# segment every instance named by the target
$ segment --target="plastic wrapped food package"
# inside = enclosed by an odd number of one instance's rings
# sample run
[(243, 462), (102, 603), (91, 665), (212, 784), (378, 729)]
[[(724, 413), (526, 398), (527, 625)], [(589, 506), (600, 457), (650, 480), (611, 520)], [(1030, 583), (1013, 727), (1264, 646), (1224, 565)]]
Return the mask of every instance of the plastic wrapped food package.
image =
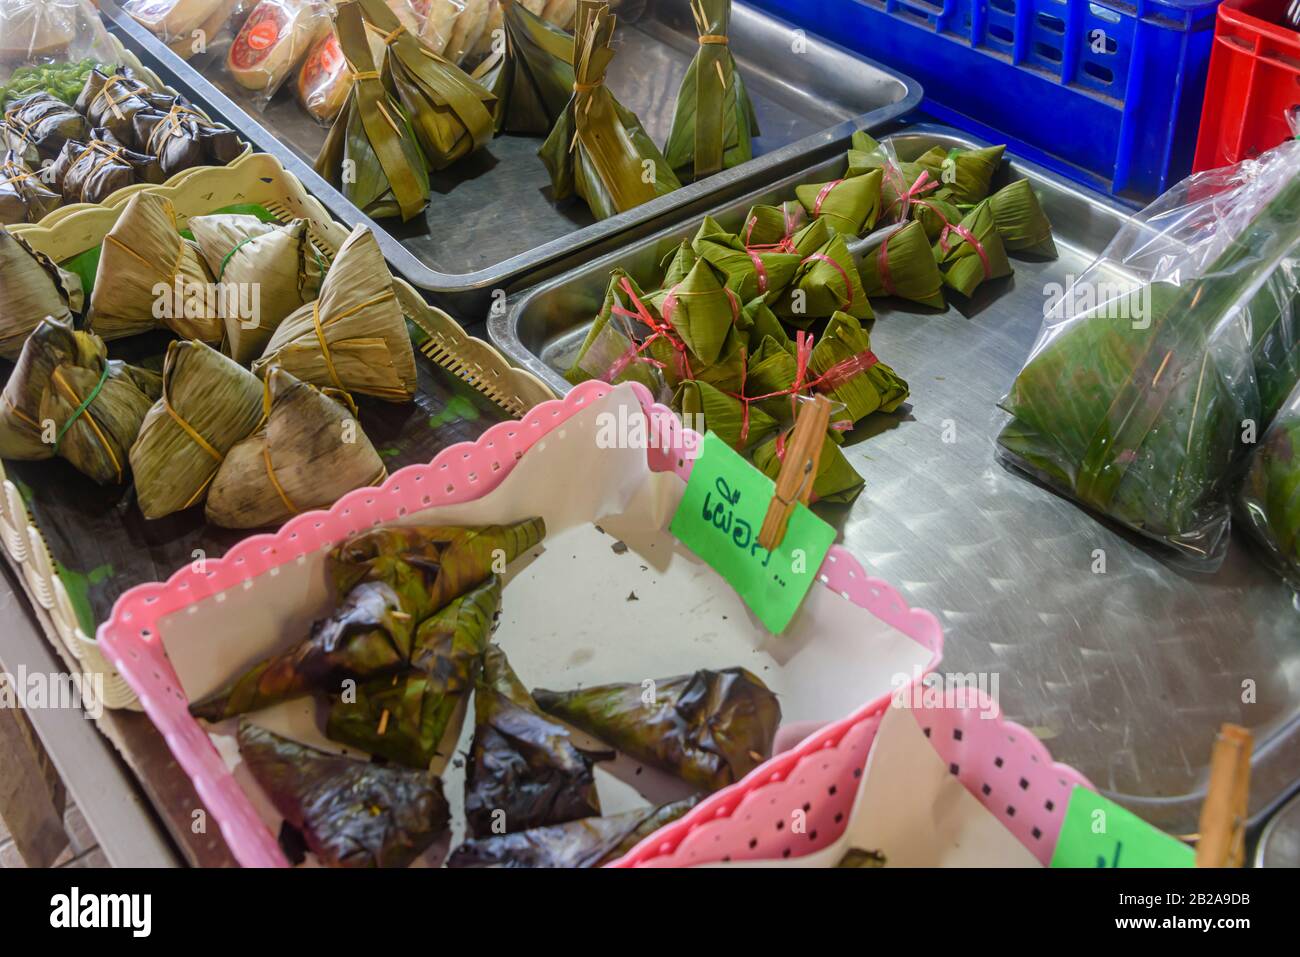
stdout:
[(1237, 519), (1262, 547), (1269, 563), (1296, 589), (1300, 591), (1300, 387), (1296, 387), (1248, 459), (1247, 469), (1235, 502)]
[(111, 43), (95, 9), (87, 0), (0, 0), (0, 79), (7, 79), (13, 68), (25, 65), (92, 58), (102, 63), (116, 63), (116, 58)]
[(239, 6), (241, 0), (128, 0), (122, 7), (134, 19), (169, 45), (174, 52), (186, 58), (219, 38), (227, 23)]
[(1300, 236), (1300, 142), (1289, 142), (1251, 161), (1189, 177), (1155, 201), (1119, 232), (1098, 259), (1048, 305), (1046, 322), (1025, 365), (1001, 405), (1012, 417), (997, 438), (1004, 459), (1091, 509), (1164, 544), (1203, 567), (1216, 568), (1228, 545), (1230, 477), (1294, 378), (1297, 365), (1296, 264)]
[(226, 69), (240, 85), (254, 94), (254, 102), (264, 108), (288, 77), (300, 66), (319, 40), (331, 33), (330, 6), (318, 0), (261, 0), (251, 11), (238, 30), (226, 54)]

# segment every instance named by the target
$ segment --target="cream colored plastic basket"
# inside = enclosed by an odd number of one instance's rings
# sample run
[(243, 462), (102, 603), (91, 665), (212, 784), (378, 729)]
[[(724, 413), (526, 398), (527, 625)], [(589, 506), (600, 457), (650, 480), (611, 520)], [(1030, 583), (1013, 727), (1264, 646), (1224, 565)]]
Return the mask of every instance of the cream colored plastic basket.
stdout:
[[(227, 167), (204, 167), (170, 185), (145, 187), (170, 199), (183, 229), (190, 218), (239, 204), (259, 204), (283, 221), (306, 218), (312, 239), (331, 261), (350, 231), (330, 218), (326, 210), (278, 160), (268, 154), (250, 153)], [(69, 668), (103, 675), (106, 707), (139, 709), (137, 699), (124, 680), (110, 666), (93, 639), (83, 632), (46, 544), (18, 490), (0, 471), (4, 489), (0, 497), (0, 542), (20, 573), (32, 602), (45, 611)], [(550, 388), (532, 374), (513, 367), (487, 342), (468, 336), (448, 314), (429, 305), (407, 282), (397, 278), (394, 285), (404, 312), (429, 338), (419, 348), (429, 359), (463, 379), (515, 417), (554, 396)], [(56, 220), (8, 227), (33, 247), (60, 263), (102, 244), (133, 192), (123, 190), (113, 195), (105, 205), (84, 206)]]

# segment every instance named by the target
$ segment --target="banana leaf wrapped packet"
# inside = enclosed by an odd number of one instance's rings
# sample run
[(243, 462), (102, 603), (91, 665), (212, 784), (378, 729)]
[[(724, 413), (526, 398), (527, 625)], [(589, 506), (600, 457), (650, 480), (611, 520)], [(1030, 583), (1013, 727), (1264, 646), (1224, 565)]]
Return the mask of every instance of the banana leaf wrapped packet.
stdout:
[(448, 868), (500, 867), (517, 868), (584, 868), (601, 867), (622, 857), (648, 836), (683, 816), (697, 804), (700, 798), (696, 796), (656, 807), (603, 817), (587, 817), (561, 824), (468, 840), (458, 847), (447, 860)]
[(884, 237), (877, 248), (864, 256), (860, 270), (860, 277), (867, 297), (893, 296), (939, 309), (947, 307), (943, 293), (944, 281), (925, 229), (920, 222), (912, 221)]
[(934, 254), (943, 275), (944, 284), (969, 298), (983, 282), (1011, 275), (1013, 271), (1007, 256), (989, 200), (977, 204), (959, 223), (945, 228), (934, 248)]
[(60, 268), (48, 257), (30, 247), (26, 241), (0, 227), (0, 299), (6, 306), (0, 313), (0, 356), (12, 361), (18, 358), (28, 337), (47, 317), (71, 324), (73, 312), (80, 313), (84, 304), (84, 295), (80, 279), (74, 274)]
[(150, 97), (150, 109), (137, 112), (132, 119), (134, 141), (140, 151), (157, 156), (166, 177), (200, 164), (227, 165), (240, 156), (245, 148), (235, 130), (212, 120), (192, 108), (179, 98), (161, 100)]
[(501, 579), (494, 575), (482, 584), (455, 599), (421, 623), (415, 633), (409, 653), (409, 669), (402, 674), (367, 679), (352, 691), (334, 696), (327, 719), (326, 734), (332, 740), (409, 767), (427, 769), (438, 755), (438, 749), (455, 720), (458, 734), (461, 709), (475, 683), (501, 601)]
[(543, 540), (547, 529), (541, 518), (527, 518), (509, 525), (477, 526), (385, 526), (361, 533), (336, 546), (327, 557), (328, 570), (336, 595), (345, 595), (363, 581), (384, 582), (401, 596), (403, 607), (417, 623), (482, 583)]
[(138, 506), (146, 519), (160, 518), (202, 502), (229, 449), (256, 430), (262, 419), (263, 384), (252, 374), (202, 342), (178, 340), (169, 344), (164, 361), (160, 397), (146, 414), (129, 455)]
[[(217, 304), (224, 329), (223, 349), (240, 365), (248, 365), (261, 355), (281, 322), (304, 305), (318, 299), (326, 267), (324, 258), (310, 237), (307, 219), (297, 219), (285, 224), (264, 223), (256, 217), (239, 213), (191, 217), (188, 225), (217, 285), (223, 290)], [(244, 301), (243, 290), (256, 290), (256, 300)]]
[(756, 205), (749, 210), (740, 232), (740, 236), (747, 249), (793, 251), (793, 237), (808, 224), (808, 213), (798, 201), (788, 201), (779, 206)]
[(1249, 454), (1247, 470), (1234, 502), (1236, 515), (1263, 550), (1270, 564), (1294, 588), (1300, 591), (1300, 387), (1297, 387), (1266, 432), (1257, 448)]
[[(691, 250), (723, 276), (726, 287), (735, 293), (742, 303), (748, 303), (760, 296), (769, 304), (777, 299), (793, 279), (800, 265), (800, 257), (792, 253), (750, 249), (738, 235), (728, 232), (711, 216), (706, 216), (691, 244)], [(665, 282), (666, 289), (676, 284), (671, 271)]]
[(448, 832), (450, 813), (439, 779), (426, 773), (360, 761), (307, 747), (242, 721), (237, 736), (242, 759), (281, 815), (302, 833), (308, 847), (321, 863), (334, 867), (407, 867)]
[(495, 130), (500, 133), (547, 136), (564, 111), (572, 95), (575, 80), (572, 63), (574, 44), (572, 36), (516, 0), (504, 0), (503, 7), (504, 46), (483, 62), (472, 76), (497, 96), (494, 112)]
[[(880, 210), (878, 221), (882, 223), (904, 222), (915, 217), (915, 204), (922, 199), (948, 198), (950, 192), (922, 166), (915, 162), (899, 161), (890, 146), (880, 143), (863, 130), (853, 134), (847, 157), (846, 178), (860, 177), (875, 171), (880, 171)], [(959, 219), (960, 215), (954, 215), (953, 221)]]
[(206, 496), (205, 518), (219, 527), (252, 529), (276, 526), (303, 512), (328, 508), (350, 491), (380, 485), (387, 476), (386, 466), (357, 421), (357, 407), (346, 393), (323, 392), (276, 366), (264, 378), (263, 421), (258, 430), (232, 447), (224, 458)]
[(133, 117), (137, 112), (151, 108), (151, 89), (129, 66), (121, 66), (109, 75), (97, 68), (87, 75), (86, 84), (76, 102), (76, 111), (84, 115), (91, 128), (107, 128), (117, 142), (126, 145), (134, 145)]
[(1028, 181), (1022, 179), (1014, 182), (994, 193), (988, 201), (999, 234), (1007, 250), (1052, 259), (1057, 258), (1057, 250), (1053, 238), (1051, 225)]
[(940, 146), (933, 147), (917, 159), (916, 163), (947, 189), (953, 202), (959, 204), (977, 204), (989, 196), (993, 180), (1001, 166), (1005, 144), (968, 150), (955, 148), (945, 151)]
[(40, 159), (52, 159), (58, 155), (69, 140), (85, 140), (89, 128), (86, 118), (62, 100), (48, 92), (37, 91), (10, 103), (5, 109), (3, 122), (6, 132), (6, 148), (17, 152), (27, 161), (37, 165)]
[[(818, 219), (796, 236), (794, 241), (803, 258), (791, 284), (773, 306), (773, 311), (784, 321), (800, 328), (807, 328), (814, 320), (829, 317), (839, 310), (860, 319), (869, 319), (874, 317), (859, 275), (858, 267), (842, 236), (830, 230), (825, 219)], [(811, 245), (813, 250), (804, 252)]]
[(139, 182), (160, 184), (165, 178), (157, 157), (136, 152), (110, 140), (107, 130), (91, 130), (93, 138), (87, 142), (68, 140), (50, 168), (54, 186), (68, 203), (101, 203), (118, 190)]
[(253, 371), (260, 374), (277, 365), (315, 386), (368, 395), (399, 404), (413, 399), (417, 383), (414, 353), (404, 314), (382, 252), (370, 228), (358, 225), (342, 244), (321, 285), (319, 298), (298, 308), (276, 325), (261, 357), (252, 364)]
[(673, 400), (673, 408), (697, 424), (703, 422), (705, 429), (714, 433), (736, 451), (743, 452), (776, 431), (779, 426), (777, 420), (759, 405), (745, 402), (738, 394), (724, 392), (702, 380), (686, 380), (679, 385)]
[(4, 153), (0, 166), (0, 224), (5, 225), (40, 221), (45, 215), (61, 205), (63, 200), (61, 193), (48, 187), (22, 160), (17, 152), (10, 150)]
[(73, 330), (71, 319), (45, 318), (29, 336), (5, 387), (0, 405), (0, 457), (22, 460), (44, 460), (58, 455), (99, 484), (121, 484), (127, 477), (129, 451), (139, 432), (144, 417), (160, 393), (161, 381), (157, 375), (109, 359), (103, 341), (92, 333)]
[(518, 832), (601, 814), (593, 774), (593, 762), (613, 758), (612, 752), (589, 752), (575, 746), (567, 729), (544, 715), (512, 669), (504, 653), (494, 644), (487, 649), (475, 693), (475, 731), (466, 770), (465, 811), (468, 833), (475, 837)]
[(315, 171), (343, 192), (347, 199), (373, 218), (400, 216), (404, 222), (421, 213), (429, 203), (430, 193), (426, 160), (408, 114), (387, 89), (369, 51), (362, 14), (355, 1), (339, 4), (335, 26), (341, 49), (355, 76), (344, 106), (331, 127), (314, 164)]
[(652, 323), (661, 324), (663, 319), (645, 307), (647, 296), (635, 280), (621, 267), (611, 270), (610, 278), (600, 311), (595, 318), (565, 378), (574, 385), (593, 378), (614, 383), (637, 380), (656, 393), (663, 374), (652, 370), (651, 364), (659, 359), (643, 354), (651, 347), (642, 348), (644, 341), (654, 334), (652, 328), (630, 318), (639, 314), (639, 309), (645, 309), (645, 315)]
[(689, 0), (699, 39), (699, 46), (685, 74), (677, 98), (672, 125), (664, 151), (666, 159), (681, 182), (691, 182), (744, 163), (753, 158), (752, 139), (760, 133), (756, 112), (729, 46), (728, 33), (731, 14), (731, 0)]
[[(495, 97), (452, 62), (427, 46), (405, 28), (384, 0), (356, 0), (366, 21), (384, 35), (387, 50), (382, 68), (385, 80), (394, 90), (411, 122), (420, 148), (433, 170), (442, 170), (485, 146), (494, 134), (494, 122), (491, 110)], [(348, 50), (370, 56), (364, 43), (344, 45), (345, 56), (357, 67), (361, 64)], [(341, 4), (339, 9), (341, 14), (348, 4)]]
[(1053, 316), (1001, 406), (1013, 416), (997, 438), (1002, 454), (1014, 465), (1093, 510), (1168, 546), (1204, 567), (1213, 567), (1226, 551), (1229, 514), (1225, 485), (1241, 450), (1243, 421), (1260, 421), (1259, 393), (1253, 388), (1249, 300), (1300, 238), (1300, 146), (1288, 143), (1241, 168), (1197, 174), (1156, 201), (1123, 230), (1069, 293), (1086, 292), (1102, 281), (1121, 290), (1103, 302), (1077, 309), (1074, 294), (1064, 296), (1061, 315)]
[(573, 58), (575, 77), (573, 96), (539, 152), (550, 174), (554, 199), (560, 202), (576, 195), (585, 201), (596, 219), (603, 220), (679, 188), (681, 183), (636, 116), (619, 104), (605, 83), (605, 74), (614, 54), (612, 39), (617, 18), (611, 14), (607, 3), (581, 0), (578, 9)]
[[(821, 448), (817, 473), (814, 478), (812, 494), (815, 501), (839, 504), (851, 504), (859, 496), (865, 485), (865, 481), (849, 462), (843, 450), (829, 431)], [(774, 481), (779, 476), (790, 434), (789, 430), (779, 433), (753, 450), (752, 459), (754, 466)]]
[(736, 782), (769, 758), (782, 711), (776, 697), (756, 676), (741, 667), (715, 671), (704, 670), (654, 682), (653, 701), (647, 702), (648, 691), (640, 683), (603, 685), (566, 692), (535, 690), (532, 698), (544, 710), (630, 756), (678, 776), (691, 785), (712, 792)]
[(824, 220), (835, 232), (848, 236), (855, 237), (873, 228), (880, 214), (882, 195), (882, 174), (880, 170), (871, 170), (860, 175), (824, 183), (804, 184), (796, 187), (796, 195), (811, 218)]

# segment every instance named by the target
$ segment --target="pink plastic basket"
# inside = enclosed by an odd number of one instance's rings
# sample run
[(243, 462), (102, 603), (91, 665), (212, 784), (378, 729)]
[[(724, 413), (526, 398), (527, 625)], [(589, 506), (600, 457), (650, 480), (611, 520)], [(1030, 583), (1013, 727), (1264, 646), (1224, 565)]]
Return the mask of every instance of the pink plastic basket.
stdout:
[[(168, 743), (237, 860), (245, 866), (287, 866), (283, 854), (198, 723), (188, 714), (186, 697), (163, 649), (158, 623), (164, 617), (369, 528), (427, 508), (468, 502), (496, 489), (523, 455), (550, 431), (611, 391), (612, 386), (594, 380), (572, 391), (563, 399), (540, 404), (518, 422), (500, 423), (476, 441), (448, 448), (429, 465), (408, 467), (392, 475), (381, 487), (351, 492), (329, 510), (296, 516), (276, 533), (250, 537), (200, 571), (186, 565), (166, 582), (141, 585), (122, 595), (97, 637)], [(741, 782), (710, 797), (686, 817), (648, 839), (617, 864), (678, 864), (745, 856), (781, 856), (788, 845), (775, 845), (768, 836), (751, 845), (755, 802), (780, 797), (788, 803), (795, 789), (805, 787), (819, 798), (808, 820), (817, 822), (815, 838), (794, 853), (806, 853), (838, 837), (853, 794), (854, 770), (860, 771), (881, 713), (889, 700), (886, 695), (764, 764)], [(927, 673), (939, 663), (943, 629), (931, 613), (910, 607), (890, 585), (868, 575), (852, 555), (836, 545), (819, 570), (819, 581), (905, 634), (930, 652)], [(665, 427), (653, 436), (648, 462), (654, 471), (673, 471), (685, 480), (693, 463), (684, 450), (693, 448), (699, 437), (682, 429), (668, 408), (653, 404), (648, 392), (637, 387), (637, 396), (646, 412)], [(1063, 780), (1082, 780), (1071, 772), (1051, 766), (1045, 750), (1028, 733), (1012, 725), (986, 721), (976, 723), (1015, 735), (1015, 766), (1037, 773), (1061, 774)]]

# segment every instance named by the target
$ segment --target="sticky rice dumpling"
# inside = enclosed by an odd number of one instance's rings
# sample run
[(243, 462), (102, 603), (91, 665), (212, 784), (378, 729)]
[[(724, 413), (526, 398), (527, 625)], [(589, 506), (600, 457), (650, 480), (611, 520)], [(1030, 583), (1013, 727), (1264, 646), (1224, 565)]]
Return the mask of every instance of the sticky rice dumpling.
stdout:
[(1005, 145), (987, 147), (967, 150), (955, 148), (946, 151), (937, 146), (930, 149), (916, 160), (917, 165), (926, 170), (932, 179), (940, 183), (949, 191), (951, 200), (959, 204), (976, 204), (988, 197), (994, 177), (1000, 169)]
[(496, 98), (450, 60), (439, 55), (402, 27), (397, 16), (382, 0), (358, 0), (366, 21), (387, 38), (384, 62), (379, 67), (392, 81), (398, 98), (411, 120), (417, 140), (432, 169), (441, 170), (487, 145), (495, 131), (491, 109)]
[(584, 868), (599, 867), (618, 859), (656, 831), (686, 814), (700, 800), (697, 796), (654, 808), (641, 809), (604, 817), (588, 817), (565, 823), (514, 833), (493, 835), (466, 841), (455, 850), (447, 862), (448, 868), (502, 867), (521, 868)]
[(237, 738), (241, 757), (278, 812), (302, 834), (309, 849), (323, 865), (335, 867), (407, 867), (447, 832), (451, 814), (439, 779), (424, 772), (373, 764), (303, 746), (243, 721)]
[(184, 337), (219, 345), (223, 335), (223, 325), (208, 303), (212, 275), (195, 244), (180, 235), (176, 212), (170, 200), (147, 190), (131, 197), (104, 242), (89, 308), (89, 327), (107, 341), (155, 329), (161, 323)]
[(882, 173), (878, 170), (872, 170), (858, 176), (822, 183), (800, 185), (796, 187), (796, 195), (808, 214), (815, 219), (824, 219), (837, 233), (855, 237), (871, 229), (880, 215)]
[(18, 357), (29, 334), (47, 317), (70, 322), (73, 312), (81, 312), (83, 297), (80, 280), (73, 274), (61, 269), (43, 254), (34, 250), (21, 238), (13, 235), (6, 229), (0, 229), (0, 299), (5, 305), (0, 312), (0, 356), (12, 360)]
[(42, 460), (58, 455), (99, 484), (120, 484), (127, 478), (129, 451), (138, 434), (144, 418), (158, 396), (162, 384), (155, 374), (108, 360), (105, 343), (92, 333), (73, 331), (71, 320), (46, 319), (41, 322), (27, 341), (0, 398), (0, 457), (23, 460)]
[(112, 140), (107, 130), (91, 130), (92, 138), (87, 142), (68, 140), (50, 168), (53, 184), (67, 203), (101, 203), (118, 190), (139, 182), (161, 183), (165, 177), (157, 157), (136, 152)]
[(1043, 210), (1029, 182), (1022, 179), (1014, 182), (994, 193), (988, 200), (998, 231), (1007, 250), (1035, 255), (1047, 258), (1056, 258), (1057, 252), (1053, 238), (1051, 224)]
[(359, 684), (353, 695), (338, 695), (332, 700), (325, 733), (332, 740), (411, 767), (429, 768), (445, 739), (458, 737), (464, 706), (478, 674), (501, 600), (501, 579), (495, 575), (481, 585), (449, 603), (421, 624), (415, 636), (408, 671), (395, 678), (377, 677)]
[(654, 703), (646, 703), (647, 692), (641, 683), (601, 685), (567, 692), (535, 690), (532, 696), (540, 708), (628, 755), (674, 774), (693, 785), (712, 792), (736, 782), (769, 758), (782, 712), (776, 697), (756, 676), (741, 667), (717, 671), (706, 670), (654, 682)]
[(39, 221), (63, 202), (59, 192), (49, 188), (22, 160), (19, 154), (11, 150), (5, 152), (0, 163), (0, 224), (5, 225)]
[(347, 392), (374, 396), (392, 402), (410, 402), (416, 389), (416, 371), (413, 348), (389, 270), (374, 235), (368, 227), (357, 226), (340, 248), (321, 286), (319, 298), (295, 310), (276, 327), (261, 358), (252, 365), (258, 374), (276, 364), (300, 379), (322, 388), (336, 388)]
[(529, 518), (510, 525), (473, 527), (441, 526), (390, 526), (373, 529), (348, 539), (330, 552), (327, 563), (336, 594), (345, 594), (362, 581), (384, 581), (401, 595), (407, 611), (419, 622), (463, 593), (485, 581), (545, 538), (545, 525), (541, 518)]
[(596, 219), (607, 219), (681, 187), (672, 169), (635, 115), (619, 104), (605, 83), (605, 74), (614, 55), (612, 43), (616, 20), (607, 3), (583, 0), (579, 4), (574, 46), (575, 85), (571, 99), (539, 153), (550, 174), (554, 200), (562, 201), (576, 195), (585, 201)]
[[(263, 222), (256, 217), (242, 214), (222, 214), (192, 218), (188, 224), (219, 288), (218, 304), (224, 328), (224, 351), (242, 365), (248, 365), (262, 355), (275, 329), (283, 320), (305, 304), (317, 300), (326, 266), (322, 255), (309, 236), (307, 220), (301, 218), (282, 225)], [(256, 300), (244, 302), (244, 290), (255, 290)]]
[(612, 752), (586, 752), (575, 745), (568, 730), (542, 713), (515, 674), (501, 649), (493, 644), (487, 649), (475, 693), (475, 731), (466, 769), (465, 812), (468, 832), (477, 837), (503, 832), (510, 833), (601, 814), (593, 773), (593, 761), (612, 759)]
[(970, 210), (960, 223), (944, 228), (933, 250), (946, 286), (968, 297), (985, 281), (1009, 276), (1013, 272), (989, 201), (983, 201)]
[(152, 90), (130, 67), (123, 66), (108, 75), (98, 68), (87, 75), (86, 84), (77, 100), (76, 109), (85, 116), (91, 128), (106, 128), (117, 142), (127, 146), (133, 144), (133, 117), (139, 111), (152, 108), (148, 97)]
[(925, 230), (920, 222), (910, 222), (884, 237), (878, 246), (864, 256), (860, 270), (860, 277), (867, 297), (894, 296), (936, 308), (944, 308), (946, 304), (943, 294), (944, 281)]
[(353, 81), (344, 105), (335, 120), (315, 160), (314, 170), (343, 192), (347, 199), (368, 215), (376, 218), (398, 216), (405, 222), (423, 211), (430, 199), (426, 160), (407, 113), (384, 85), (379, 66), (372, 59), (360, 10), (354, 1), (339, 4), (335, 27), (343, 55), (351, 66)]
[[(48, 92), (38, 91), (7, 104), (4, 113), (4, 125), (9, 134), (18, 136), (33, 148), (39, 158), (48, 160), (56, 157), (68, 140), (81, 140), (85, 138), (89, 128), (85, 117), (62, 100)], [(25, 152), (15, 144), (8, 147)]]
[(252, 433), (261, 423), (263, 386), (256, 377), (220, 353), (198, 341), (173, 341), (168, 348), (163, 367), (161, 396), (147, 414), (130, 455), (139, 507), (146, 518), (155, 519), (201, 503), (226, 454), (234, 445)]
[(690, 5), (700, 43), (683, 79), (678, 95), (671, 129), (664, 153), (678, 177), (684, 182), (694, 181), (748, 161), (753, 155), (752, 139), (760, 133), (756, 112), (730, 49), (728, 37), (732, 0), (691, 0)]
[(349, 491), (381, 484), (388, 474), (382, 460), (357, 422), (355, 408), (344, 394), (331, 397), (276, 367), (266, 374), (263, 412), (265, 421), (257, 432), (232, 447), (225, 457), (209, 491), (204, 512), (209, 522), (225, 528), (256, 528), (277, 525), (302, 512), (330, 506)]

